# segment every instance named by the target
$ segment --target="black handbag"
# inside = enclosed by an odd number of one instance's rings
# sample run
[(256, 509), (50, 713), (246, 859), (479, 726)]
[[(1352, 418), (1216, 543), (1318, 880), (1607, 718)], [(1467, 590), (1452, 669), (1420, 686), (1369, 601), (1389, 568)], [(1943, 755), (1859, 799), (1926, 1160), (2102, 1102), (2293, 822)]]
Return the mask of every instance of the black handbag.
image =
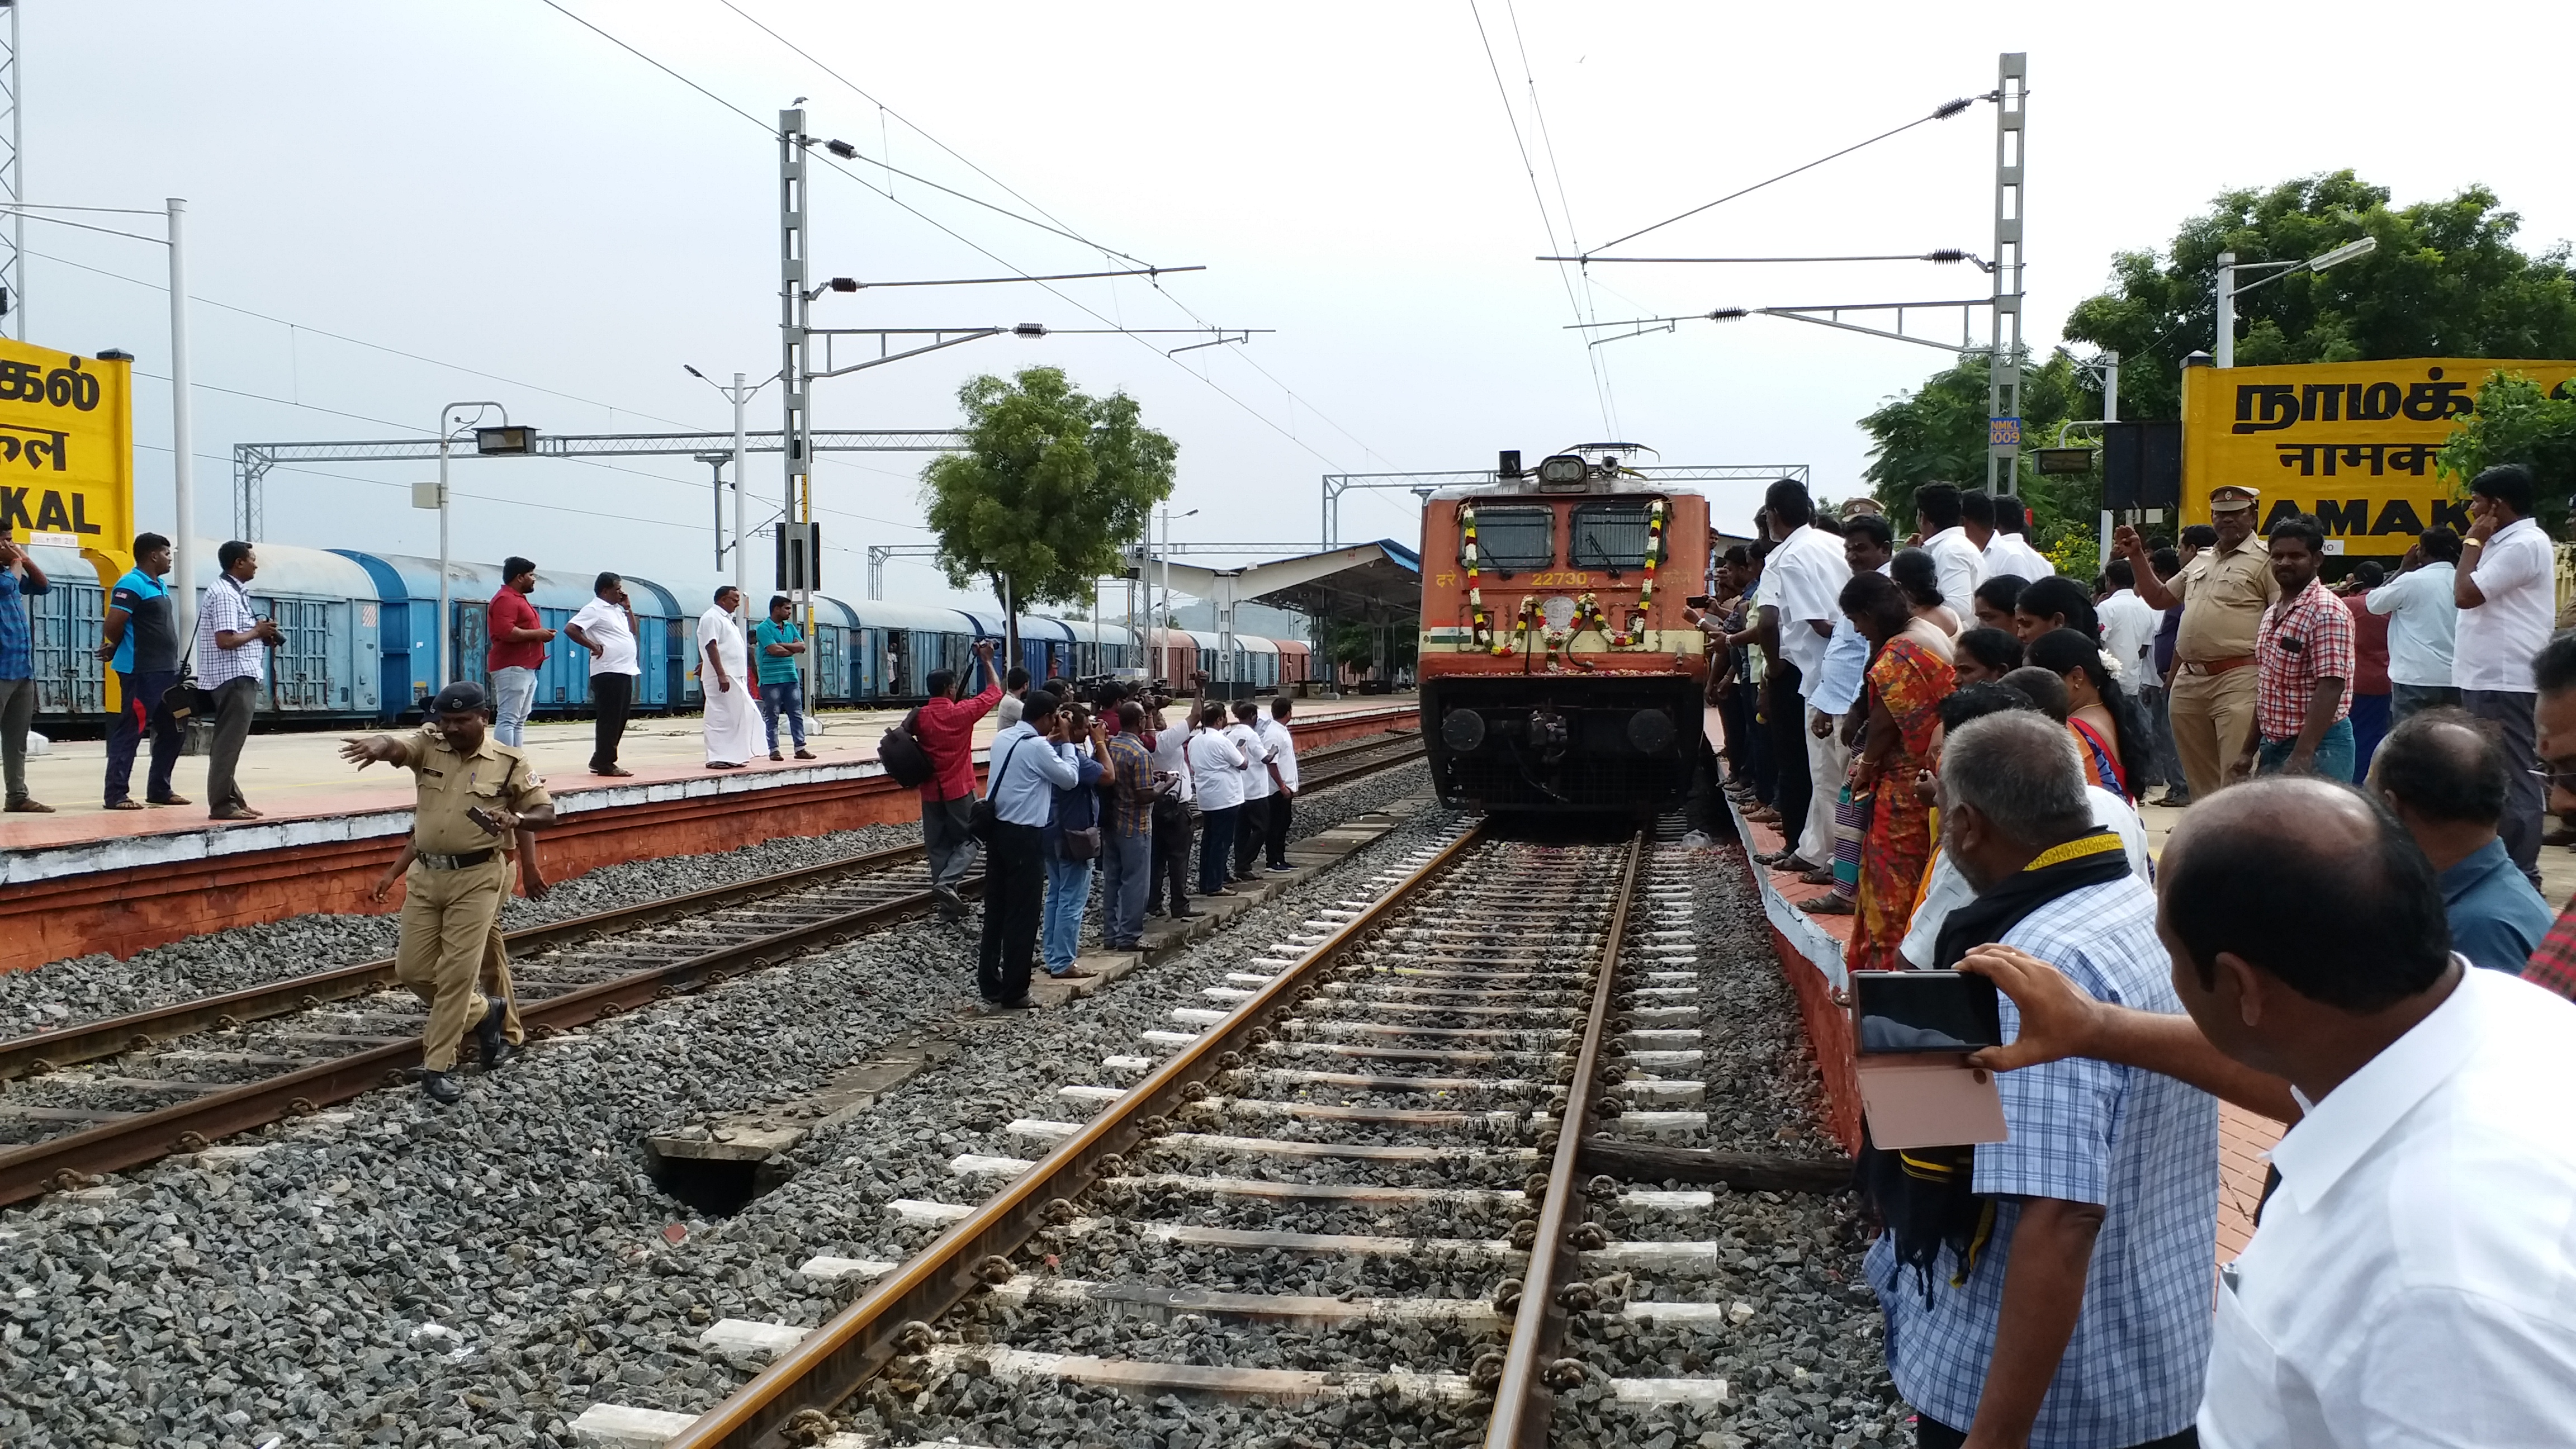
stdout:
[(1101, 856), (1104, 847), (1103, 830), (1099, 825), (1077, 829), (1069, 828), (1062, 832), (1061, 854), (1067, 861), (1086, 861)]
[(988, 771), (987, 793), (976, 800), (970, 810), (967, 832), (972, 839), (989, 845), (997, 831), (999, 820), (992, 796), (1006, 776), (1008, 766), (1019, 745), (1032, 736), (1024, 736), (1005, 751), (1001, 764)]
[(183, 658), (177, 682), (165, 690), (158, 704), (167, 719), (175, 725), (184, 725), (198, 712), (211, 712), (214, 708), (211, 693), (198, 687), (193, 672), (193, 644)]

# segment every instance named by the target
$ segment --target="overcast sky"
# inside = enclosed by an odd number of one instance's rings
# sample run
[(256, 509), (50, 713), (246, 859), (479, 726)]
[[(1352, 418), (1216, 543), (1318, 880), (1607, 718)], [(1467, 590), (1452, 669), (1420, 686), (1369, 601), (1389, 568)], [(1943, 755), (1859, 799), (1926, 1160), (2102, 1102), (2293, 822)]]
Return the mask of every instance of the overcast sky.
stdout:
[[(443, 402), (488, 397), (553, 433), (730, 427), (730, 407), (680, 368), (765, 377), (779, 366), (775, 112), (805, 95), (811, 132), (1138, 259), (1210, 270), (1170, 279), (867, 292), (817, 302), (817, 325), (1227, 326), (1277, 331), (1166, 358), (1186, 337), (997, 338), (817, 385), (819, 427), (950, 427), (957, 385), (975, 373), (1054, 363), (1092, 390), (1126, 389), (1179, 445), (1179, 538), (1313, 543), (1322, 473), (1476, 468), (1614, 434), (1658, 449), (1664, 463), (1809, 464), (1825, 493), (1853, 492), (1867, 442), (1852, 420), (1944, 364), (1943, 353), (1762, 318), (1584, 347), (1566, 323), (1717, 307), (1980, 296), (1978, 273), (1924, 265), (1594, 268), (1590, 289), (1531, 258), (1573, 238), (1592, 246), (1994, 86), (1998, 50), (2029, 52), (2028, 339), (2045, 350), (2068, 306), (2103, 285), (2114, 251), (2158, 246), (2218, 190), (2349, 165), (2409, 202), (2484, 181), (2523, 215), (2526, 246), (2576, 235), (2562, 99), (2576, 6), (2491, 6), (2471, 25), (2394, 7), (2246, 12), (2240, 7), (1570, 4), (942, 5), (735, 0), (823, 64), (799, 57), (718, 0), (563, 0), (563, 5), (759, 120), (746, 120), (540, 1), (22, 0), (27, 195), (40, 203), (146, 207), (189, 198), (200, 532), (225, 536), (235, 442), (427, 435)], [(1631, 244), (1656, 255), (1991, 252), (1993, 113), (1982, 104)], [(470, 460), (457, 469), (456, 554), (643, 573), (695, 598), (714, 580), (703, 465)], [(812, 181), (815, 270), (882, 281), (1104, 268), (1102, 251), (904, 181), (859, 163)], [(166, 299), (160, 246), (32, 223), (26, 306), (36, 343), (84, 352), (121, 345), (167, 376)], [(269, 476), (266, 536), (279, 542), (434, 553), (434, 516), (407, 507), (418, 465), (330, 465)], [(921, 542), (917, 455), (834, 459), (817, 472), (832, 593), (859, 598), (864, 544)], [(138, 512), (148, 527), (169, 520), (169, 390), (137, 381)], [(1414, 538), (1410, 495), (1349, 499), (1343, 536)], [(928, 599), (946, 588), (924, 565), (896, 565), (888, 594)], [(777, 503), (776, 458), (753, 465), (754, 500)], [(1720, 495), (1720, 520), (1742, 527), (1750, 489)], [(776, 388), (754, 403), (754, 427), (778, 426)]]

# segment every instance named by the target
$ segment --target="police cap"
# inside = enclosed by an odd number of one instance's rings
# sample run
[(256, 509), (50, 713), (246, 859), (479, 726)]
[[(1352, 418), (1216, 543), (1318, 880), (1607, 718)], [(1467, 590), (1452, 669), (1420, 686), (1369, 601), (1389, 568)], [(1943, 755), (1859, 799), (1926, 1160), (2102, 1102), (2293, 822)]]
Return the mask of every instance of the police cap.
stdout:
[(2224, 485), (2211, 490), (2209, 505), (2212, 513), (2231, 512), (2254, 507), (2259, 500), (2259, 490), (2242, 485)]
[(481, 686), (470, 681), (457, 681), (447, 685), (439, 691), (430, 703), (430, 712), (435, 715), (481, 713), (489, 707), (488, 695)]

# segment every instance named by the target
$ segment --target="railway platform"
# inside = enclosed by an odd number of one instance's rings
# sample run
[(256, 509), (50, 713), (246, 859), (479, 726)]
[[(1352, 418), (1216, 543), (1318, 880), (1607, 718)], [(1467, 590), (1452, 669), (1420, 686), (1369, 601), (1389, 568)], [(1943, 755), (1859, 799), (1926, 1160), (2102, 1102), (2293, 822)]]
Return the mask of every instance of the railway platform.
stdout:
[[(337, 754), (343, 732), (255, 734), (245, 748), (239, 773), (247, 797), (267, 816), (253, 822), (217, 823), (205, 818), (202, 757), (181, 760), (174, 787), (196, 805), (125, 812), (100, 807), (103, 744), (70, 740), (29, 762), (31, 791), (58, 813), (0, 817), (0, 970), (26, 969), (62, 957), (103, 951), (120, 957), (199, 933), (314, 912), (375, 913), (391, 908), (368, 901), (366, 892), (411, 829), (412, 783), (401, 771), (350, 768)], [(602, 778), (587, 772), (592, 733), (587, 721), (530, 725), (526, 737), (531, 760), (557, 800), (561, 822), (543, 836), (543, 868), (552, 881), (624, 861), (725, 850), (783, 835), (808, 836), (918, 817), (917, 797), (886, 778), (875, 756), (878, 741), (901, 710), (825, 714), (825, 732), (808, 740), (814, 761), (758, 761), (741, 771), (711, 771), (704, 766), (699, 721), (693, 717), (646, 718), (629, 725), (621, 760), (630, 777)], [(1302, 748), (1318, 748), (1413, 726), (1416, 710), (1409, 696), (1301, 700), (1293, 727)], [(979, 749), (995, 728), (988, 718), (976, 732)]]

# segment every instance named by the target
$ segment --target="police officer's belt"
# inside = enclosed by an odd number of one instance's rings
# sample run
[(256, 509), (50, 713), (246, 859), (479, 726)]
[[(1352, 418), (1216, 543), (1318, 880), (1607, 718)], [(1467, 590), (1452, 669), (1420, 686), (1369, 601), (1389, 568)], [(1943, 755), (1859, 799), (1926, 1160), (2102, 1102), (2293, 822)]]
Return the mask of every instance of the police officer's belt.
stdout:
[(442, 871), (463, 869), (481, 865), (495, 858), (497, 851), (492, 848), (460, 854), (447, 855), (420, 853), (416, 855), (417, 862), (429, 870)]

